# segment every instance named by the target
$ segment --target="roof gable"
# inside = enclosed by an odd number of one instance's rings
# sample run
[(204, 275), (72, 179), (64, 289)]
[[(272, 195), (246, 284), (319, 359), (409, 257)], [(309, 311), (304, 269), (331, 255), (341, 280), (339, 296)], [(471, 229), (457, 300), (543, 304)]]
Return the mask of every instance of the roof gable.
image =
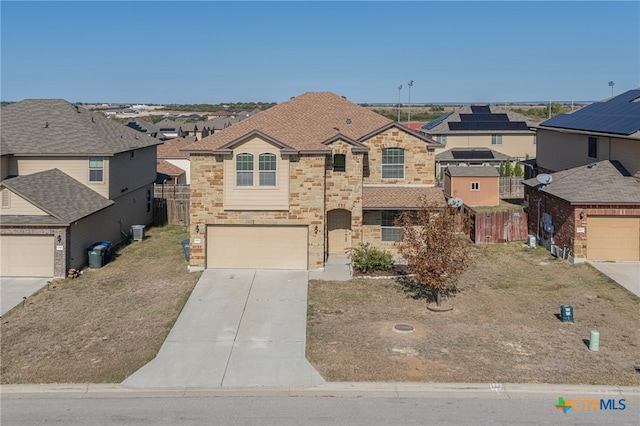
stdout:
[(6, 144), (10, 153), (28, 155), (113, 155), (135, 149), (157, 145), (160, 141), (126, 126), (63, 100), (55, 99), (30, 99), (5, 106), (1, 110), (1, 132), (3, 144)]
[(114, 202), (104, 197), (58, 169), (51, 169), (45, 171), (3, 180), (0, 184), (18, 195), (40, 209), (63, 222), (71, 223), (114, 204)]

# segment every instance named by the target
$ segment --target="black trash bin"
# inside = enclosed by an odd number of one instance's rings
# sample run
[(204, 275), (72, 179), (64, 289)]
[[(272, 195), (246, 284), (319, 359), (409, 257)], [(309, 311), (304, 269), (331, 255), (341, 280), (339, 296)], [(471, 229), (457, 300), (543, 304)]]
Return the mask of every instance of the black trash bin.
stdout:
[(184, 252), (186, 261), (189, 261), (190, 259), (190, 240), (188, 239), (186, 239), (181, 242)]

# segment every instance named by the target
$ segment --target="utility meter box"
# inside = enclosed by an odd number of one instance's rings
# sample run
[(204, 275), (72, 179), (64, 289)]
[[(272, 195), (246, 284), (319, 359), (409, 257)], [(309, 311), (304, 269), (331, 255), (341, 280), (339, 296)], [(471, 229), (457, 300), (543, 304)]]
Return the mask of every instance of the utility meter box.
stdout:
[(574, 311), (572, 306), (565, 305), (561, 305), (561, 320), (564, 322), (574, 322)]

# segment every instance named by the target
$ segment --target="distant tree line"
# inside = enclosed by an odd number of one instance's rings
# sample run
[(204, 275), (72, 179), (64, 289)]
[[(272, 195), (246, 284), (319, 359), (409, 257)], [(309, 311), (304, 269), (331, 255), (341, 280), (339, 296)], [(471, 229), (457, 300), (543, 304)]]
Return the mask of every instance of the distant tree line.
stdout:
[(540, 120), (549, 118), (563, 113), (570, 112), (572, 108), (569, 106), (555, 103), (551, 103), (551, 104), (544, 107), (530, 108), (526, 109), (522, 108), (515, 108), (511, 110), (515, 112), (531, 118)]
[(256, 109), (265, 110), (276, 105), (276, 103), (254, 102), (240, 102), (236, 103), (205, 104), (166, 104), (164, 108), (158, 110), (185, 111), (195, 111), (199, 112), (208, 111), (213, 112), (223, 110), (231, 112), (250, 111)]

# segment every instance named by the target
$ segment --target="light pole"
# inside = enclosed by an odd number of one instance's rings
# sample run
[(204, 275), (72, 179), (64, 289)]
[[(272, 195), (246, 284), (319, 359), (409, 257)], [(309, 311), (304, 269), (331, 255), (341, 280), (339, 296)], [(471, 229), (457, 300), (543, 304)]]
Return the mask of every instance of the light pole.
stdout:
[(408, 83), (409, 90), (408, 99), (408, 127), (410, 128), (411, 117), (410, 113), (411, 103), (410, 92), (411, 94), (411, 88), (413, 85), (413, 80), (410, 80)]
[(401, 85), (399, 85), (398, 88), (399, 95), (398, 96), (398, 120), (397, 118), (398, 124), (400, 121), (400, 93), (403, 86)]
[(611, 95), (613, 98), (613, 88), (615, 84), (615, 82), (613, 81), (609, 81), (608, 84), (611, 88)]

